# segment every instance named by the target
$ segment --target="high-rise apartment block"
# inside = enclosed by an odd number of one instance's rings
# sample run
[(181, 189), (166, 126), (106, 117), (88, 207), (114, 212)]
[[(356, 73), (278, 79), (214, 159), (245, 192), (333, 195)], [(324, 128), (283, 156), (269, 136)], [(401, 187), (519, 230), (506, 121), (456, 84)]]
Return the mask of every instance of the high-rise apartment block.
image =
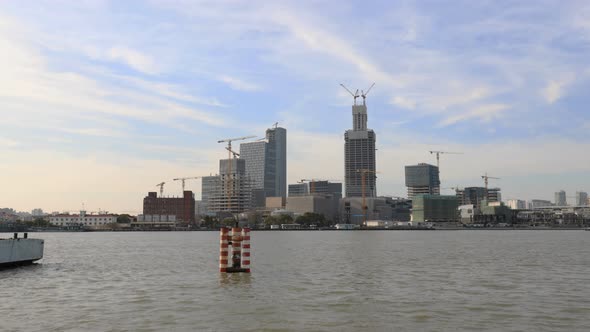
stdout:
[[(376, 155), (375, 150), (376, 136), (374, 131), (367, 128), (367, 108), (363, 97), (363, 105), (358, 105), (356, 103), (352, 106), (353, 124), (353, 129), (345, 131), (345, 197), (361, 197), (363, 193), (364, 188), (366, 197), (376, 197)], [(363, 175), (364, 177), (364, 186), (363, 185)]]
[(250, 178), (253, 197), (253, 205), (259, 207), (264, 206), (264, 199), (267, 197), (281, 197), (285, 199), (287, 195), (287, 170), (286, 172), (287, 164), (286, 158), (287, 152), (287, 134), (286, 129), (277, 126), (266, 130), (266, 139), (262, 141), (249, 142), (240, 144), (240, 159), (245, 161), (245, 175)]
[(567, 204), (566, 192), (563, 190), (562, 190), (558, 192), (555, 192), (555, 205), (558, 206), (566, 206)]
[(405, 183), (408, 189), (408, 198), (411, 199), (418, 195), (424, 194), (429, 195), (440, 195), (440, 187), (439, 170), (437, 166), (424, 163), (421, 163), (417, 165), (405, 166)]
[(251, 207), (251, 191), (250, 180), (246, 173), (246, 164), (245, 160), (236, 158), (230, 159), (221, 159), (219, 165), (219, 175), (203, 177), (202, 182), (202, 202), (208, 213), (228, 212), (233, 214), (243, 212)]
[(580, 192), (576, 192), (576, 201), (575, 205), (580, 206), (584, 206), (588, 205), (588, 196), (587, 192), (586, 192), (578, 191)]

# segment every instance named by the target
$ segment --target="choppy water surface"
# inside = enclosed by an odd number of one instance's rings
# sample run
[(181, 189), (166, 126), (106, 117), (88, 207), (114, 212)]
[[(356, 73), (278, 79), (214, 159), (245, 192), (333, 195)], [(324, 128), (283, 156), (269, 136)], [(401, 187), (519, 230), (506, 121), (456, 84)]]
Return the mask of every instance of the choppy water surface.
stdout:
[(240, 331), (387, 331), (391, 330), (436, 331), (472, 330), (520, 331), (590, 331), (590, 231), (392, 231), (316, 232), (295, 231), (291, 232), (252, 232), (253, 262), (251, 275), (219, 275), (218, 270), (218, 232), (140, 233), (66, 233), (30, 234), (46, 239), (45, 258), (34, 266), (0, 271), (0, 330), (5, 331)]

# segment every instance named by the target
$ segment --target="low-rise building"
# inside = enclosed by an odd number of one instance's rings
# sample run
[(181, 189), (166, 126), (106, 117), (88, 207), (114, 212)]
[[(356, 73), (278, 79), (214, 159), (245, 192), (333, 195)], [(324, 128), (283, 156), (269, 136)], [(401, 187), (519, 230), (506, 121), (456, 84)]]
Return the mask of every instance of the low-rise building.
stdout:
[(80, 214), (60, 214), (49, 216), (49, 222), (53, 225), (63, 227), (83, 227), (87, 228), (96, 229), (104, 228), (110, 224), (116, 223), (118, 215), (114, 214), (87, 214), (86, 211), (80, 211)]
[(458, 219), (458, 210), (459, 202), (456, 196), (438, 195), (416, 195), (412, 201), (412, 222), (416, 223), (427, 222), (456, 222)]
[(287, 199), (286, 210), (291, 211), (298, 215), (302, 215), (306, 213), (312, 213), (323, 214), (327, 220), (336, 221), (338, 216), (338, 199), (332, 195), (326, 194), (314, 194), (316, 195), (298, 196), (288, 197)]

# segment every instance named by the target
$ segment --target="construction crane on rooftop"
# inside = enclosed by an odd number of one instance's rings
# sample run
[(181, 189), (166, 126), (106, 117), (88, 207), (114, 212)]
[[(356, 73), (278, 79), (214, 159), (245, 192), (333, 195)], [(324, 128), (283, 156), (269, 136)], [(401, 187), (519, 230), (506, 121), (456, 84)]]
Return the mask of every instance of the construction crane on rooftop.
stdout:
[(185, 188), (185, 181), (188, 180), (196, 179), (200, 179), (202, 177), (184, 177), (180, 178), (176, 178), (172, 180), (175, 181), (182, 181), (182, 190), (184, 194)]
[(218, 143), (227, 143), (226, 151), (228, 149), (228, 166), (227, 183), (226, 187), (227, 201), (227, 205), (228, 211), (231, 210), (231, 205), (230, 201), (232, 193), (230, 187), (230, 182), (233, 177), (232, 170), (232, 153), (234, 156), (234, 160), (238, 154), (232, 150), (232, 142), (235, 141), (247, 140), (248, 139), (255, 138), (258, 136), (251, 135), (249, 136), (245, 136), (241, 137), (218, 140)]
[(155, 186), (160, 187), (160, 196), (164, 195), (163, 194), (163, 191), (165, 183), (166, 182), (162, 182), (158, 184)]
[(491, 179), (501, 179), (497, 177), (488, 176), (487, 171), (484, 176), (483, 174), (481, 177), (484, 181), (486, 193), (488, 189), (488, 180)]
[(380, 173), (378, 171), (374, 171), (370, 169), (357, 169), (356, 171), (357, 173), (361, 173), (361, 179), (362, 199), (363, 221), (363, 225), (367, 226), (366, 225), (367, 218), (366, 193), (366, 174), (370, 173), (372, 174), (376, 174)]
[(440, 166), (440, 154), (464, 154), (461, 152), (456, 152), (438, 151), (429, 151), (431, 155), (432, 154), (436, 154), (437, 164), (438, 169)]
[(353, 93), (345, 86), (343, 85), (345, 84), (339, 84), (353, 97), (354, 103), (354, 105), (357, 105), (356, 101), (359, 96), (361, 96), (358, 93), (358, 89)]
[(373, 83), (367, 90), (367, 92), (363, 92), (365, 91), (361, 90), (361, 96), (363, 99), (363, 105), (366, 105), (366, 97), (372, 88), (374, 87), (375, 83)]

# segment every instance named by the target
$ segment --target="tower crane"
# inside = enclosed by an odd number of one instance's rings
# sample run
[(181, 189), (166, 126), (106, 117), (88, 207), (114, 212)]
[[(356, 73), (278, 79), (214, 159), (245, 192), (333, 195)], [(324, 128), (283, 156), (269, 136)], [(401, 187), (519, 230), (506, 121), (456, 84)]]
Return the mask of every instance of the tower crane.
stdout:
[(163, 191), (165, 183), (166, 182), (162, 182), (158, 184), (155, 186), (160, 187), (160, 196), (164, 195), (163, 194)]
[(231, 196), (230, 185), (231, 178), (233, 177), (232, 172), (232, 153), (234, 154), (234, 158), (236, 158), (236, 152), (232, 151), (232, 142), (235, 141), (245, 140), (248, 139), (255, 138), (258, 136), (254, 136), (250, 135), (252, 136), (248, 136), (218, 140), (218, 143), (227, 143), (226, 151), (228, 149), (228, 165), (227, 186), (226, 184), (228, 210), (231, 210), (231, 205), (230, 200)]
[(363, 99), (363, 105), (366, 105), (366, 97), (371, 89), (372, 89), (375, 84), (374, 82), (367, 90), (367, 92), (363, 92), (365, 91), (361, 90), (361, 96)]
[(485, 188), (486, 192), (486, 196), (487, 195), (488, 185), (488, 180), (491, 179), (501, 179), (497, 177), (488, 176), (486, 171), (485, 175), (482, 175), (481, 178), (484, 179)]
[(429, 151), (431, 155), (432, 154), (436, 154), (437, 164), (438, 169), (440, 166), (439, 167), (440, 154), (464, 154), (461, 152), (456, 152), (438, 151)]
[(366, 225), (367, 214), (366, 212), (367, 208), (366, 203), (366, 174), (375, 174), (379, 173), (379, 172), (371, 170), (372, 169), (357, 169), (356, 171), (357, 173), (361, 173), (361, 179), (362, 195), (362, 199), (363, 221), (363, 225)]
[(343, 85), (345, 84), (339, 84), (353, 97), (354, 103), (354, 105), (357, 105), (356, 100), (359, 96), (358, 92), (358, 88), (353, 94), (348, 88), (345, 88), (347, 87)]
[(188, 180), (196, 179), (200, 179), (202, 177), (184, 177), (182, 178), (176, 178), (172, 180), (175, 181), (182, 181), (182, 190), (184, 193), (185, 187), (185, 181)]

